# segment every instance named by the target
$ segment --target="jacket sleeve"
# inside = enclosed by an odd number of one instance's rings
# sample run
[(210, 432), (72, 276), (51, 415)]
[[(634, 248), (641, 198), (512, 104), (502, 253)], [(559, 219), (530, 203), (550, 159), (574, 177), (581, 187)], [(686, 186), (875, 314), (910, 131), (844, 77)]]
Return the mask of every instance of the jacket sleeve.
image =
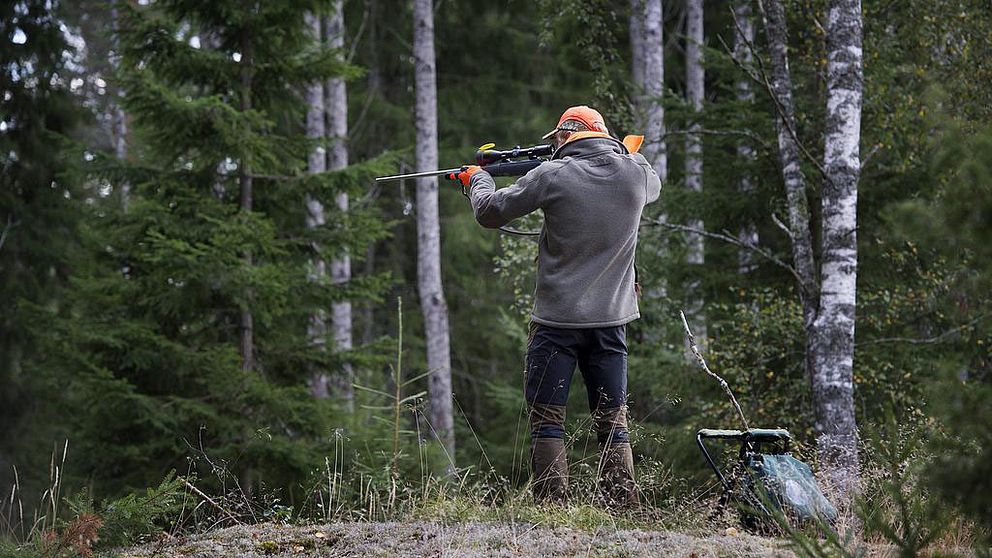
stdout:
[(655, 201), (660, 197), (661, 187), (661, 182), (656, 172), (643, 155), (637, 153), (633, 155), (634, 160), (645, 170), (646, 176), (646, 183), (645, 188), (646, 198), (645, 205)]
[(483, 171), (473, 174), (471, 182), (470, 200), (477, 220), (482, 226), (489, 228), (497, 228), (505, 225), (511, 221), (534, 211), (542, 207), (547, 197), (546, 173), (539, 167), (522, 177), (510, 186), (497, 191), (492, 176)]

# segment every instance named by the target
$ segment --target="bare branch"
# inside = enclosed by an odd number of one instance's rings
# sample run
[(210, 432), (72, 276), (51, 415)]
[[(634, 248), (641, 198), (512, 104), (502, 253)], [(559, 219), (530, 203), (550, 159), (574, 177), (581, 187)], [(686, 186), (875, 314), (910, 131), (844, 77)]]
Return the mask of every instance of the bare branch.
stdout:
[(868, 163), (881, 148), (881, 144), (875, 144), (872, 148), (863, 158), (861, 164), (861, 168), (862, 172), (863, 172)]
[(730, 398), (736, 410), (745, 431), (749, 430), (748, 424), (740, 406), (728, 384), (724, 379), (710, 370), (704, 358), (700, 353), (696, 344), (694, 336), (690, 330), (684, 312), (680, 310), (680, 315), (689, 347), (691, 351), (706, 374), (716, 379), (724, 391)]
[(236, 517), (229, 511), (209, 496), (204, 493), (182, 477), (179, 478), (183, 484), (210, 505), (225, 514), (230, 519), (239, 525), (243, 525), (244, 523)]
[(7, 239), (9, 232), (14, 228), (20, 225), (20, 221), (13, 221), (13, 215), (8, 215), (6, 224), (4, 228), (0, 234), (0, 250), (3, 247)]
[(786, 224), (780, 220), (774, 212), (771, 215), (773, 222), (789, 237), (790, 241), (794, 242), (794, 237), (792, 232)]
[[(764, 89), (772, 101), (778, 115), (783, 122), (786, 129), (799, 148), (804, 157), (815, 167), (825, 179), (829, 179), (825, 169), (819, 161), (813, 156), (802, 142), (792, 124), (786, 115), (783, 105), (772, 87), (767, 75), (763, 59), (757, 51), (753, 43), (745, 37), (744, 41), (753, 58), (758, 64), (756, 74), (751, 71), (739, 60), (734, 56), (733, 51), (726, 43), (722, 37), (717, 37), (735, 65), (749, 77)], [(741, 35), (743, 35), (738, 18), (731, 7), (731, 12), (735, 27)], [(758, 6), (764, 17), (764, 5), (759, 1)]]
[(935, 344), (943, 341), (950, 337), (971, 327), (987, 317), (987, 315), (981, 315), (973, 320), (929, 338), (917, 338), (895, 337), (874, 339), (861, 342), (855, 344), (856, 347), (871, 345), (893, 343), (903, 343), (915, 345)]
[(671, 130), (662, 135), (662, 139), (675, 135), (682, 135), (695, 134), (719, 136), (743, 136), (759, 144), (765, 149), (771, 151), (772, 147), (762, 138), (750, 130), (715, 130), (698, 129), (694, 130)]
[(352, 42), (348, 55), (346, 58), (346, 62), (350, 64), (353, 60), (358, 46), (364, 33), (370, 15), (372, 3), (366, 3), (361, 22)]
[(647, 225), (659, 226), (674, 231), (694, 234), (722, 241), (751, 251), (757, 254), (788, 271), (796, 278), (800, 285), (802, 285), (799, 275), (793, 267), (778, 257), (764, 249), (751, 243), (744, 242), (725, 231), (721, 233), (715, 233), (694, 227), (678, 224), (663, 222), (659, 220), (653, 221), (642, 221), (642, 226)]

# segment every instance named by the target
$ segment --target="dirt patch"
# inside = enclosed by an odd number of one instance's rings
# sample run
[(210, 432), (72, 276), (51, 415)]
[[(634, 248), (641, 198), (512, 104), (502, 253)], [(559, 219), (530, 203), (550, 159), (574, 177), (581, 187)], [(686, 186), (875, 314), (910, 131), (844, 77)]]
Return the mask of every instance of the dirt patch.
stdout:
[(173, 538), (123, 551), (121, 556), (137, 558), (255, 557), (259, 558), (320, 557), (509, 557), (547, 558), (565, 556), (600, 557), (679, 557), (683, 558), (793, 556), (781, 541), (744, 534), (701, 537), (682, 533), (636, 530), (613, 530), (604, 528), (590, 531), (562, 527), (552, 528), (523, 524), (512, 525), (480, 522), (449, 524), (426, 522), (398, 523), (348, 523), (308, 526), (263, 525), (229, 528), (191, 537)]

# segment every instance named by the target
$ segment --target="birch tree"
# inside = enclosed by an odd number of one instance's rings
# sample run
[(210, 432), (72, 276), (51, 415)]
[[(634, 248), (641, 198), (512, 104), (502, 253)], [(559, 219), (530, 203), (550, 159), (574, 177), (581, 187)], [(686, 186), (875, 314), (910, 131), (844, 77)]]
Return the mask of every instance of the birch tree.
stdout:
[[(324, 115), (325, 109), (323, 84), (319, 81), (308, 85), (306, 93), (307, 112), (306, 117), (306, 132), (309, 139), (322, 140), (326, 137)], [(326, 349), (326, 312), (319, 308), (309, 316), (308, 336), (310, 343), (314, 350), (322, 351)], [(319, 200), (309, 195), (306, 198), (306, 225), (308, 229), (317, 229), (325, 224), (324, 206)], [(316, 146), (308, 156), (308, 172), (316, 174), (326, 171), (326, 148), (321, 144)], [(324, 398), (329, 396), (327, 371), (319, 370), (312, 373), (310, 381), (311, 392), (315, 397)], [(321, 255), (319, 246), (314, 246), (315, 256), (310, 273), (311, 280), (319, 282), (326, 278), (326, 263)], [(306, 17), (306, 24), (314, 41), (321, 41), (321, 19), (315, 15), (309, 13)]]
[[(253, 109), (253, 44), (251, 35), (245, 32), (240, 39), (241, 56), (239, 77), (240, 85), (240, 110), (243, 115)], [(254, 318), (251, 307), (254, 299), (249, 292), (246, 301), (240, 311), (240, 330), (239, 349), (243, 371), (252, 371), (255, 367), (254, 324)], [(250, 163), (247, 157), (238, 162), (239, 205), (242, 212), (251, 213), (253, 205), (253, 177)], [(252, 251), (249, 249), (244, 251), (243, 257), (248, 267), (254, 265)]]
[[(687, 0), (686, 11), (686, 50), (685, 54), (686, 66), (686, 99), (694, 112), (701, 112), (704, 95), (704, 70), (702, 65), (703, 25), (703, 0)], [(685, 142), (685, 182), (688, 189), (694, 192), (702, 192), (703, 151), (700, 133), (701, 125), (693, 118), (688, 127)], [(690, 235), (688, 261), (693, 264), (700, 264), (704, 262), (702, 235)], [(692, 220), (690, 226), (699, 230), (704, 228), (701, 220)]]
[[(419, 298), (424, 319), (427, 350), (427, 363), (429, 372), (428, 387), (431, 426), (446, 449), (453, 464), (455, 447), (454, 437), (448, 314), (441, 281), (440, 260), (440, 231), (437, 177), (417, 178), (416, 210), (417, 214), (418, 246), (417, 262)], [(438, 158), (436, 78), (434, 41), (433, 0), (413, 0), (415, 85), (416, 166), (419, 171), (437, 168)]]
[[(122, 161), (127, 157), (127, 136), (128, 132), (127, 117), (121, 105), (121, 99), (124, 93), (120, 85), (115, 85), (114, 90), (114, 99), (109, 108), (111, 140), (116, 158)], [(112, 0), (110, 6), (110, 14), (113, 33), (111, 43), (114, 52), (110, 63), (117, 68), (121, 58), (119, 41), (120, 25), (120, 12), (118, 6), (118, 0)], [(120, 185), (120, 200), (123, 210), (127, 211), (130, 199), (130, 184), (124, 180)]]
[(821, 269), (821, 293), (811, 346), (814, 370), (811, 380), (816, 419), (815, 428), (820, 458), (830, 466), (829, 473), (835, 486), (846, 495), (854, 488), (858, 476), (857, 441), (853, 394), (853, 373), (857, 264), (857, 193), (861, 164), (859, 148), (863, 81), (862, 56), (862, 16), (860, 0), (831, 0), (827, 16), (827, 88), (824, 157), (825, 178), (822, 188), (823, 239)]
[(857, 435), (853, 399), (853, 373), (855, 298), (857, 263), (856, 235), (857, 183), (860, 173), (860, 115), (862, 99), (862, 75), (861, 8), (859, 0), (832, 0), (828, 11), (827, 32), (828, 63), (826, 127), (823, 165), (818, 167), (824, 175), (822, 203), (823, 225), (820, 272), (818, 277), (813, 253), (805, 176), (802, 170), (802, 156), (816, 165), (799, 141), (787, 53), (787, 28), (784, 8), (780, 0), (758, 0), (766, 30), (771, 62), (770, 92), (775, 106), (779, 153), (789, 213), (788, 231), (792, 245), (793, 265), (799, 285), (806, 336), (806, 369), (810, 382), (815, 417), (814, 428), (820, 461), (829, 484), (843, 498), (849, 498), (858, 481)]
[[(752, 15), (751, 0), (735, 0), (734, 9), (735, 30), (734, 37), (734, 55), (741, 64), (750, 65), (753, 59), (751, 50), (754, 40), (754, 29)], [(754, 99), (754, 93), (751, 87), (751, 79), (741, 74), (735, 84), (736, 99), (742, 103), (751, 104)], [(755, 151), (747, 139), (741, 139), (737, 146), (737, 155), (745, 169), (755, 160)], [(753, 251), (741, 248), (738, 253), (738, 268), (741, 273), (747, 273), (753, 270), (755, 266)], [(738, 237), (743, 244), (755, 246), (758, 242), (758, 233), (754, 223), (748, 223), (740, 229)], [(744, 172), (738, 181), (738, 190), (746, 196), (754, 192), (754, 184), (751, 176)]]
[[(632, 59), (632, 80), (639, 95), (644, 87), (645, 44), (644, 29), (645, 6), (644, 0), (630, 0), (630, 7), (631, 11), (629, 21), (629, 29)], [(642, 107), (638, 106), (638, 112)]]
[[(703, 0), (687, 0), (685, 29), (686, 41), (685, 53), (686, 75), (686, 93), (687, 101), (695, 114), (701, 111), (704, 97), (704, 71), (702, 63), (702, 47), (704, 39), (703, 24)], [(702, 192), (703, 184), (703, 148), (700, 134), (701, 126), (696, 118), (690, 117), (685, 142), (685, 159), (684, 163), (685, 185), (692, 192)], [(693, 279), (688, 287), (689, 305), (697, 334), (704, 345), (707, 335), (702, 308), (703, 304), (699, 281)], [(700, 265), (704, 264), (704, 242), (702, 234), (691, 233), (687, 234), (687, 263)], [(690, 228), (699, 231), (705, 230), (702, 219), (692, 219), (687, 223)]]
[[(347, 143), (348, 123), (347, 91), (344, 78), (337, 76), (328, 80), (326, 86), (326, 115), (327, 135), (331, 144), (327, 154), (327, 170), (341, 170), (348, 166), (348, 147)], [(352, 306), (350, 301), (346, 300), (332, 304), (332, 329), (336, 350), (347, 351), (353, 347), (352, 326)], [(324, 28), (329, 48), (341, 50), (344, 46), (344, 29), (343, 0), (334, 0), (329, 17), (324, 20)], [(338, 392), (350, 408), (353, 401), (353, 370), (351, 362), (345, 361), (342, 365), (341, 374), (337, 376)], [(346, 283), (351, 279), (351, 265), (350, 256), (347, 252), (331, 261), (330, 268), (332, 282), (339, 285)], [(335, 204), (342, 213), (347, 212), (349, 208), (349, 198), (347, 192), (338, 192), (335, 197)]]
[(643, 0), (643, 22), (640, 27), (643, 31), (643, 87), (646, 100), (646, 118), (644, 155), (664, 183), (667, 178), (667, 152), (665, 140), (664, 107), (662, 103), (664, 88), (664, 76), (663, 13), (661, 0)]

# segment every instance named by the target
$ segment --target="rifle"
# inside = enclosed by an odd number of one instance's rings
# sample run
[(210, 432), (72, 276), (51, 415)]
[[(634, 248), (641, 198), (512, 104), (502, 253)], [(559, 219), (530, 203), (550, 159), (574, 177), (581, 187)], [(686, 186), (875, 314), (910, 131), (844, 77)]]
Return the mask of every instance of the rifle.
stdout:
[[(553, 145), (538, 145), (530, 147), (523, 147), (517, 146), (509, 150), (496, 150), (494, 143), (487, 143), (478, 149), (475, 156), (475, 163), (492, 176), (522, 176), (542, 163), (554, 153)], [(435, 176), (444, 176), (450, 180), (457, 180), (457, 175), (468, 167), (462, 166), (455, 168), (426, 171), (414, 173), (377, 177), (376, 182)]]

